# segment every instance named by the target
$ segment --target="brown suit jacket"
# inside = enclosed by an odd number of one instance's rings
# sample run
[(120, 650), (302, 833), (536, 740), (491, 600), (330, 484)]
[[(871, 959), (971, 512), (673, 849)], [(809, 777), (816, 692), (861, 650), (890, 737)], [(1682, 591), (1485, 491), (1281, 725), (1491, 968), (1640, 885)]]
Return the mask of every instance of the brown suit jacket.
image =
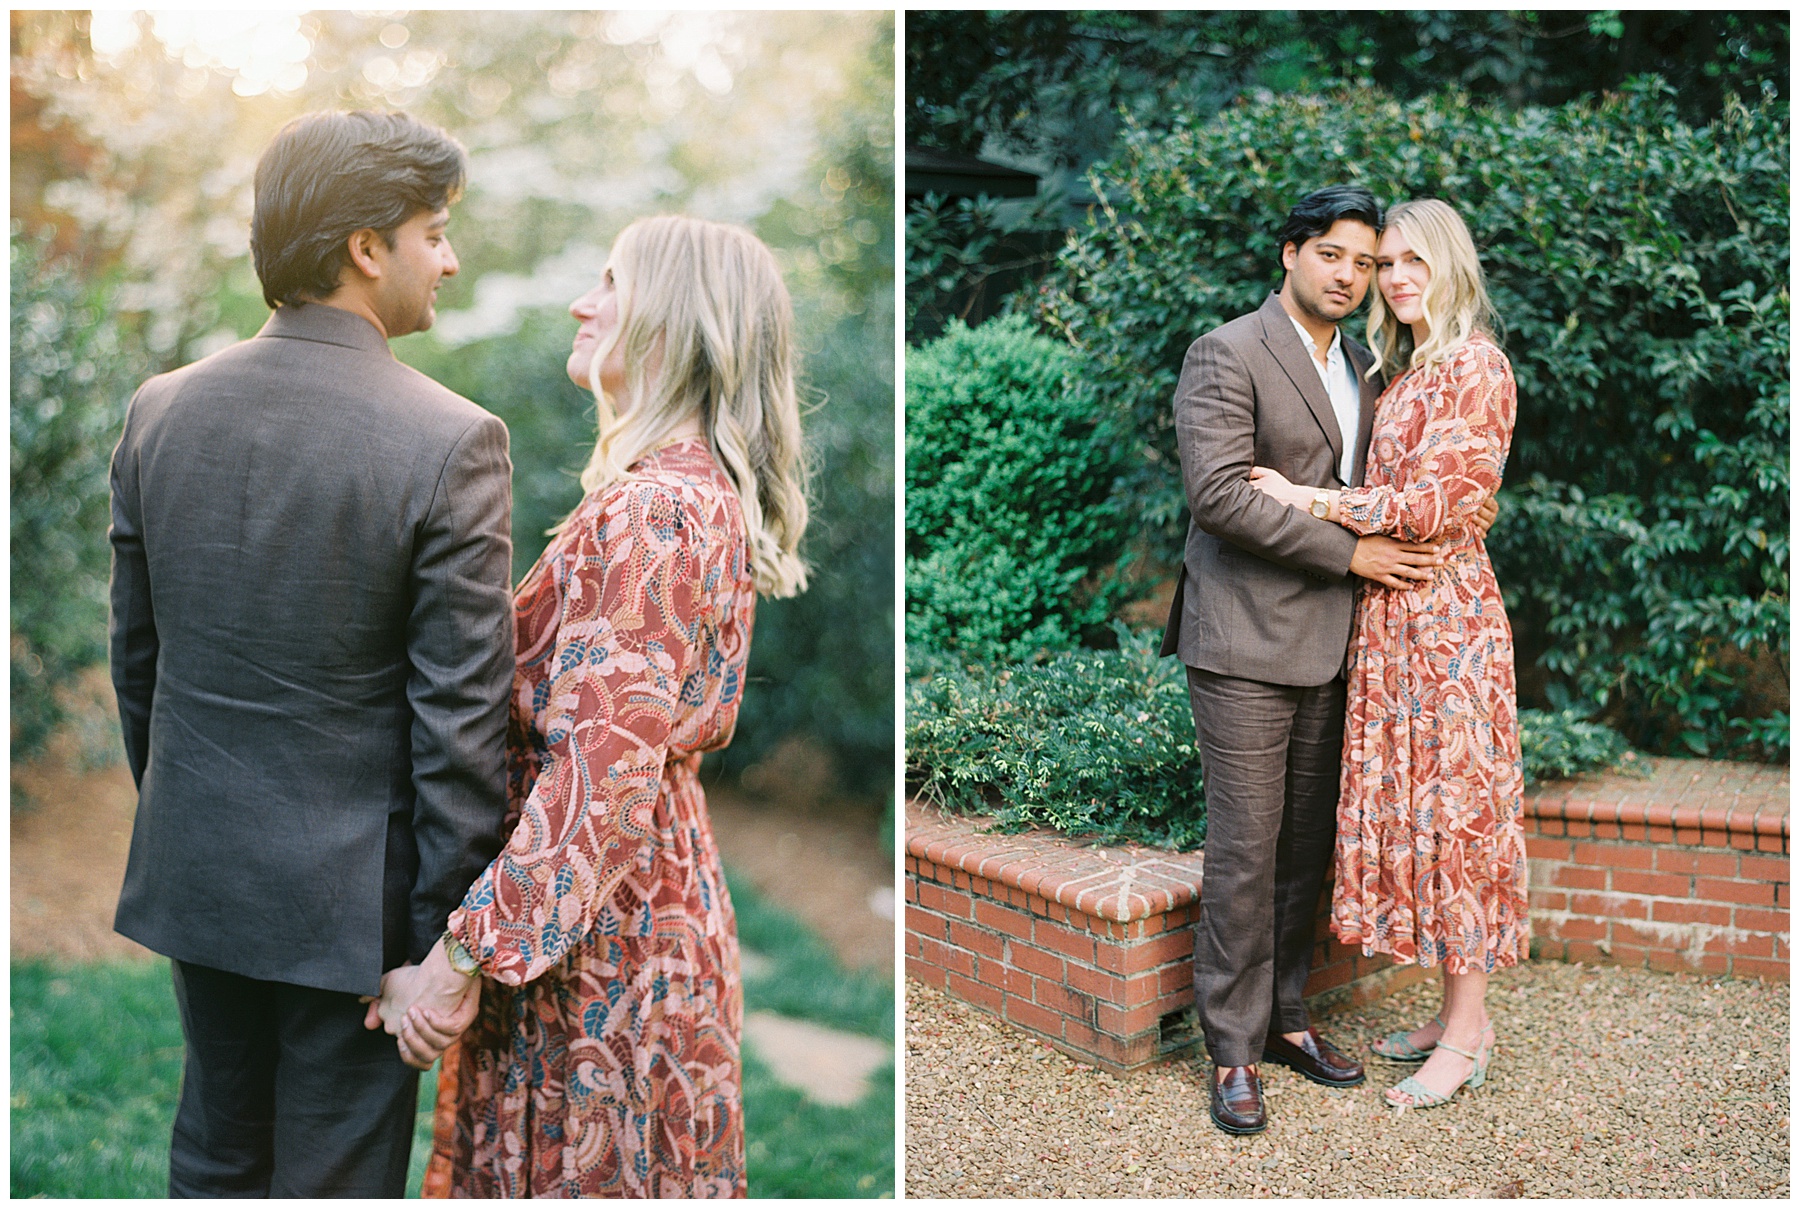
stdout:
[[(1174, 400), (1174, 416), (1191, 525), (1162, 650), (1203, 671), (1283, 685), (1312, 686), (1329, 682), (1343, 668), (1350, 634), (1355, 585), (1347, 570), (1358, 538), (1348, 530), (1276, 501), (1249, 485), (1252, 466), (1272, 467), (1297, 484), (1339, 488), (1343, 440), (1330, 401), (1278, 296), (1273, 293), (1260, 308), (1194, 340), (1187, 353)], [(1364, 378), (1373, 354), (1345, 337), (1345, 352), (1362, 385), (1359, 431), (1354, 436), (1353, 480), (1361, 483), (1381, 380)]]
[(279, 308), (256, 337), (144, 384), (132, 400), (112, 465), (111, 668), (139, 803), (115, 928), (158, 953), (249, 977), (361, 994), (376, 993), (383, 970), (422, 957), (503, 839), (506, 722), (513, 666), (508, 432), (497, 418), (398, 361), (371, 322), (342, 310), (318, 304)]

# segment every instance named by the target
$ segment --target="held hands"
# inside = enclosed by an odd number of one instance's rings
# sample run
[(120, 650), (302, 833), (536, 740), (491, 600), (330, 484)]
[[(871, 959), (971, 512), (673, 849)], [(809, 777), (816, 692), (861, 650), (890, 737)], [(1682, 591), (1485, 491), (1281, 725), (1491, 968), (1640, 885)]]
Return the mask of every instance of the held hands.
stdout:
[(382, 978), (380, 999), (371, 1000), (363, 1023), (367, 1029), (381, 1027), (396, 1038), (401, 1059), (416, 1069), (426, 1070), (473, 1021), (479, 1008), (480, 978), (461, 975), (451, 968), (443, 951), (444, 943), (441, 938), (419, 966), (407, 964), (387, 972)]

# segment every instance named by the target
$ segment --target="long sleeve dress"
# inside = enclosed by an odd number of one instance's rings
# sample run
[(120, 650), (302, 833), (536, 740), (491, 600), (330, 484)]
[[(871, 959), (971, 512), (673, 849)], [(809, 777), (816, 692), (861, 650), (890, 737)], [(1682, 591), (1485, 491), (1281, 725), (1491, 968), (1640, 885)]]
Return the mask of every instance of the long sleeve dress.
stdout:
[(1340, 522), (1360, 535), (1383, 533), (1408, 541), (1441, 541), (1447, 560), (1430, 581), (1403, 591), (1366, 583), (1359, 593), (1349, 657), (1347, 713), (1331, 928), (1342, 943), (1458, 974), (1515, 964), (1528, 948), (1528, 917), (1513, 639), (1485, 544), (1471, 517), (1498, 488), (1516, 417), (1516, 389), (1509, 363), (1493, 342), (1478, 333), (1437, 366), (1407, 372), (1390, 384), (1377, 406), (1364, 486), (1340, 495)]
[(447, 923), (483, 968), (483, 999), (477, 1021), (444, 1056), (426, 1195), (644, 1197), (746, 1196), (739, 1043), (742, 1009), (735, 921), (697, 776), (701, 753), (728, 743), (739, 707), (755, 602), (739, 500), (704, 442), (697, 438), (662, 447), (635, 463), (622, 481), (589, 494), (520, 585), (515, 598), (517, 668), (509, 727), (510, 840)]

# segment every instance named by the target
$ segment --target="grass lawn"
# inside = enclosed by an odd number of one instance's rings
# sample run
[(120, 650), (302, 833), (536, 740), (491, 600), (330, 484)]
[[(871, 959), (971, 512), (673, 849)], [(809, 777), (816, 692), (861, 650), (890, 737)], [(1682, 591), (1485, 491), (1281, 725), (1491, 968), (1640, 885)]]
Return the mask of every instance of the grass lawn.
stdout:
[[(31, 960), (12, 963), (11, 1196), (17, 1197), (166, 1197), (169, 1134), (180, 1083), (183, 1045), (166, 962), (75, 964)], [(863, 1101), (846, 1108), (821, 1107), (777, 1081), (746, 1046), (744, 1088), (749, 1184), (752, 1197), (891, 1197), (894, 1186), (894, 1069), (886, 1066)], [(744, 945), (767, 959), (767, 968), (745, 984), (746, 1010), (768, 1010), (890, 1040), (894, 1018), (894, 985), (881, 976), (845, 971), (806, 928), (735, 880), (730, 884)], [(409, 1192), (416, 1195), (429, 1142), (430, 1110), (435, 1097), (435, 1071), (423, 1078)]]

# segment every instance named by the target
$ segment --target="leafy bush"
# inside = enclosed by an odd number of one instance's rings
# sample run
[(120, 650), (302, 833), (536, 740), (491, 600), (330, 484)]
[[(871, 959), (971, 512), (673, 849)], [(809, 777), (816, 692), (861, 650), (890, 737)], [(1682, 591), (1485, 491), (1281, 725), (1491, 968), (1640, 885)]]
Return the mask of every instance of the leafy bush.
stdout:
[(973, 330), (953, 321), (945, 336), (907, 353), (907, 575), (907, 646), (954, 651), (964, 658), (1006, 662), (1073, 645), (1086, 630), (1102, 625), (1121, 593), (1117, 572), (1126, 536), (1121, 508), (1107, 498), (1121, 464), (1118, 440), (1078, 381), (1079, 359), (1057, 343), (1030, 331), (1025, 318), (999, 318)]
[(106, 658), (109, 564), (109, 463), (128, 399), (142, 373), (143, 359), (117, 324), (108, 289), (88, 287), (69, 263), (51, 257), (45, 242), (22, 237), (15, 226), (10, 239), (13, 321), (11, 335), (11, 753), (15, 760), (35, 755), (66, 713), (60, 698), (82, 670)]
[(1521, 395), (1502, 515), (1490, 541), (1519, 642), (1526, 702), (1601, 714), (1647, 750), (1784, 758), (1787, 750), (1788, 141), (1785, 104), (1733, 105), (1705, 128), (1681, 124), (1661, 83), (1650, 79), (1594, 102), (1508, 112), (1480, 107), (1453, 93), (1401, 103), (1369, 90), (1237, 104), (1203, 126), (1180, 126), (1164, 138), (1129, 131), (1122, 152), (1093, 176), (1102, 204), (1047, 283), (1040, 317), (1084, 353), (1085, 371), (1138, 443), (1117, 495), (1172, 562), (1179, 557), (1184, 518), (1170, 403), (1185, 349), (1193, 337), (1257, 306), (1280, 278), (1276, 233), (1286, 209), (1305, 192), (1335, 180), (1366, 184), (1383, 200), (1439, 195), (1457, 205), (1480, 246)]
[(958, 811), (994, 814), (1004, 830), (1043, 825), (1067, 833), (1193, 850), (1206, 834), (1203, 790), (1184, 671), (1179, 662), (1158, 657), (1159, 634), (1136, 636), (1117, 625), (1118, 649), (1064, 651), (1040, 665), (945, 667), (908, 687), (906, 741), (908, 776), (919, 799)]
[[(1002, 831), (1042, 826), (1068, 834), (1189, 850), (1202, 846), (1206, 825), (1202, 770), (1194, 736), (1185, 671), (1179, 661), (1156, 657), (1160, 636), (1153, 631), (1137, 636), (1117, 625), (1118, 650), (1064, 652), (1039, 665), (959, 667), (941, 659), (931, 674), (908, 686), (906, 743), (908, 780), (916, 797), (954, 811), (994, 815)], [(1526, 784), (1628, 765), (1636, 758), (1619, 733), (1574, 714), (1525, 710), (1519, 715)]]
[(1519, 722), (1525, 781), (1528, 786), (1545, 780), (1564, 779), (1589, 771), (1618, 769), (1630, 766), (1637, 758), (1621, 735), (1607, 726), (1586, 720), (1575, 710), (1552, 712), (1526, 709), (1519, 712)]
[(1061, 198), (1045, 193), (1019, 215), (1003, 216), (999, 202), (989, 197), (949, 199), (931, 192), (909, 205), (906, 216), (906, 334), (911, 344), (940, 335), (952, 317), (974, 326), (989, 314), (1003, 312), (1009, 305), (1008, 294), (1042, 274), (1052, 262), (1065, 237), (1054, 221)]

